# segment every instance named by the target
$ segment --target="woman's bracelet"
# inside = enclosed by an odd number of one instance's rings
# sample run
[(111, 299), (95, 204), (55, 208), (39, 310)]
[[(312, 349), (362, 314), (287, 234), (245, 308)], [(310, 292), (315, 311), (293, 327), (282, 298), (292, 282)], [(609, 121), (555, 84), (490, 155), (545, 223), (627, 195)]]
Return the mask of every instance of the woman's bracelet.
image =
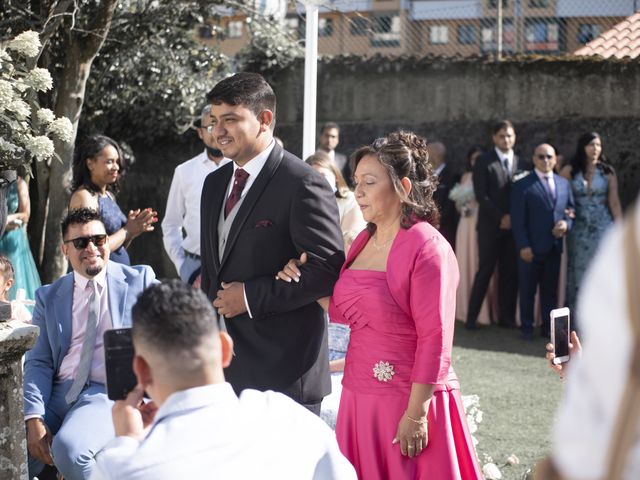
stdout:
[(428, 424), (428, 421), (426, 415), (417, 419), (414, 418), (409, 415), (407, 411), (405, 411), (405, 416), (411, 421), (419, 425), (424, 425)]

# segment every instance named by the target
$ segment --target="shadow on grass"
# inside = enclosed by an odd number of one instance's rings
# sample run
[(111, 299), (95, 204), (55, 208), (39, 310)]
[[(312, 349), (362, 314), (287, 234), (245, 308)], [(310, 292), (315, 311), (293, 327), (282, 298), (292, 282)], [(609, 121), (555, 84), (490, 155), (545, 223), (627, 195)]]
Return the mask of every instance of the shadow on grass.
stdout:
[(541, 358), (545, 357), (545, 345), (549, 340), (536, 335), (533, 341), (526, 341), (521, 338), (521, 330), (518, 328), (507, 329), (495, 326), (482, 326), (480, 329), (471, 331), (465, 329), (463, 322), (456, 321), (454, 341), (454, 345), (460, 347), (480, 350), (519, 354)]

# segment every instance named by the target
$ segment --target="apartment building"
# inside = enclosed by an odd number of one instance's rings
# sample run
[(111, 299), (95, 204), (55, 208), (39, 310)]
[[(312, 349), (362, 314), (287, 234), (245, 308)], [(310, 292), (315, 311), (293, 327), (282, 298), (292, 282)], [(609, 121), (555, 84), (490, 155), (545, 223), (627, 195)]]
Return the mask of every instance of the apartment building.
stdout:
[[(640, 9), (640, 0), (361, 0), (327, 0), (320, 9), (318, 46), (320, 55), (414, 55), (418, 56), (431, 55), (460, 56), (479, 55), (495, 52), (498, 47), (498, 24), (502, 23), (502, 49), (505, 54), (521, 53), (557, 54), (573, 52), (636, 11)], [(198, 34), (202, 41), (218, 45), (226, 55), (235, 55), (250, 38), (246, 17), (227, 9), (222, 15), (217, 27), (224, 35), (215, 35), (215, 29), (204, 26)], [(295, 39), (304, 40), (304, 7), (298, 2), (292, 1), (280, 8), (282, 26)], [(498, 8), (498, 1), (502, 1), (502, 9)], [(272, 0), (280, 3), (287, 0)]]

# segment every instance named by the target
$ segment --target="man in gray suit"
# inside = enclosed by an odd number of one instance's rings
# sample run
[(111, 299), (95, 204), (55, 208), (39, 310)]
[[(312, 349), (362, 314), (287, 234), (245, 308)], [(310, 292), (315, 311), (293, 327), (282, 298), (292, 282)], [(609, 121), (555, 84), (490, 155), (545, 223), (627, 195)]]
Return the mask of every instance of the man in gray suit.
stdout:
[(127, 266), (109, 261), (108, 238), (100, 214), (95, 210), (81, 208), (71, 211), (62, 223), (63, 243), (61, 249), (74, 270), (53, 283), (37, 289), (33, 323), (40, 328), (40, 335), (33, 349), (27, 352), (24, 368), (24, 402), (30, 477), (41, 474), (45, 464), (55, 466), (66, 480), (88, 479), (95, 463), (94, 455), (115, 435), (111, 420), (112, 402), (108, 400), (105, 390), (105, 374), (103, 334), (107, 329), (131, 326), (131, 309), (138, 295), (155, 280), (155, 274), (149, 266)]

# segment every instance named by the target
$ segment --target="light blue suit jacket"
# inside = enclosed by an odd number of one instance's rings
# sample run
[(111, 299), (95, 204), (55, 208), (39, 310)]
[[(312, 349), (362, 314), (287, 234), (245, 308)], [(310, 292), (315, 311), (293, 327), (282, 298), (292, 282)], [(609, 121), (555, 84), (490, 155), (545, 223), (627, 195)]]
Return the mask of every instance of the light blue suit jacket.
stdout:
[[(24, 403), (25, 415), (45, 415), (45, 407), (49, 401), (57, 372), (70, 346), (72, 334), (72, 311), (74, 278), (73, 273), (69, 273), (51, 284), (40, 287), (36, 292), (36, 304), (33, 315), (33, 324), (40, 328), (40, 333), (35, 345), (26, 355), (24, 370)], [(150, 266), (140, 265), (131, 267), (108, 261), (106, 278), (108, 291), (109, 307), (113, 328), (131, 327), (131, 310), (141, 292), (155, 281), (155, 274)]]

